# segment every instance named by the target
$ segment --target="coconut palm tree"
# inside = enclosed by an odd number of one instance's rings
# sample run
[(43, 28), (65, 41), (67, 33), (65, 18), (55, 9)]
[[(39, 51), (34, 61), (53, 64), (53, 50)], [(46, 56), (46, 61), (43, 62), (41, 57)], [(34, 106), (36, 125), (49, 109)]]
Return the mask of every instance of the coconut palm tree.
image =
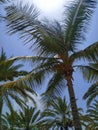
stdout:
[(41, 115), (41, 116), (45, 118), (45, 122), (47, 127), (47, 129), (60, 130), (68, 130), (69, 126), (70, 128), (73, 127), (73, 123), (71, 110), (70, 105), (67, 104), (65, 97), (63, 99), (59, 97), (57, 97), (56, 100), (52, 101), (49, 105), (51, 105), (45, 110), (44, 111)]
[(25, 80), (22, 79), (25, 83), (32, 80), (33, 79), (32, 84), (34, 85), (33, 83), (41, 83), (41, 79), (42, 79), (46, 76), (51, 77), (51, 80), (49, 77), (49, 81), (45, 95), (46, 95), (44, 99), (49, 99), (50, 97), (54, 98), (54, 97), (59, 95), (63, 89), (67, 84), (69, 94), (72, 111), (73, 118), (75, 130), (82, 130), (81, 126), (78, 111), (76, 102), (76, 98), (74, 92), (73, 80), (74, 80), (73, 74), (75, 70), (75, 68), (78, 68), (83, 72), (84, 69), (89, 67), (81, 64), (80, 65), (75, 61), (80, 61), (80, 59), (84, 60), (87, 62), (97, 61), (98, 51), (98, 42), (94, 43), (83, 50), (79, 50), (78, 46), (79, 44), (83, 44), (83, 40), (85, 40), (85, 34), (87, 31), (87, 26), (89, 22), (96, 4), (96, 0), (78, 0), (73, 2), (72, 2), (70, 6), (66, 9), (63, 22), (59, 23), (59, 22), (55, 20), (54, 22), (48, 21), (49, 20), (42, 21), (38, 19), (38, 10), (37, 12), (34, 6), (32, 6), (28, 7), (27, 5), (23, 6), (21, 6), (21, 4), (17, 6), (13, 5), (6, 8), (6, 13), (7, 27), (9, 30), (10, 34), (16, 33), (19, 32), (20, 39), (21, 38), (23, 38), (26, 43), (31, 41), (31, 48), (35, 47), (37, 52), (38, 52), (35, 57), (31, 56), (32, 57), (20, 57), (20, 59), (27, 59), (31, 61), (36, 64), (33, 68), (28, 77), (25, 78)]

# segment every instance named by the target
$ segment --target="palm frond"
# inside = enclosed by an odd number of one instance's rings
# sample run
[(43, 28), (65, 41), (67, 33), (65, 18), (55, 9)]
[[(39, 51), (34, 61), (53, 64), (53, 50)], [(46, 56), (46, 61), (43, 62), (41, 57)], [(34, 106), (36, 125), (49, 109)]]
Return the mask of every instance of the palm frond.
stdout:
[[(13, 6), (6, 8), (7, 14), (7, 19), (9, 31), (11, 33), (15, 33), (20, 32), (20, 38), (23, 38), (25, 42), (29, 42), (32, 41), (33, 45), (32, 43), (31, 48), (30, 46), (31, 49), (35, 42), (37, 46), (38, 51), (39, 50), (43, 50), (41, 53), (43, 53), (43, 51), (46, 53), (46, 52), (50, 54), (51, 54), (52, 51), (54, 55), (54, 50), (55, 50), (55, 54), (57, 54), (57, 51), (60, 51), (60, 53), (65, 51), (65, 46), (63, 44), (63, 34), (62, 27), (59, 22), (56, 21), (51, 23), (48, 20), (44, 22), (39, 22), (38, 19), (36, 19), (35, 15), (37, 11), (35, 9), (33, 5), (30, 9), (24, 9), (30, 7), (27, 5), (22, 7), (20, 6)], [(30, 13), (33, 12), (32, 14)]]
[(97, 62), (95, 63), (90, 63), (90, 67), (91, 66), (97, 70), (98, 70), (98, 63)]
[[(32, 95), (35, 94), (36, 94), (32, 89), (27, 86), (22, 84), (18, 84), (14, 81), (11, 81), (11, 82), (3, 84), (4, 85), (0, 85), (0, 97), (4, 104), (4, 101), (7, 106), (9, 110), (14, 109), (12, 103), (11, 99), (12, 100), (17, 104), (18, 107), (19, 105), (19, 108), (23, 108), (23, 106), (26, 106), (26, 102), (29, 100), (33, 102), (32, 103), (36, 106), (36, 103)], [(3, 106), (4, 105), (0, 106), (3, 107)]]
[(97, 82), (92, 85), (90, 87), (84, 95), (83, 98), (84, 99), (88, 100), (87, 101), (87, 105), (89, 106), (92, 101), (93, 101), (97, 98), (98, 94), (98, 82)]
[[(21, 3), (16, 6), (14, 5), (6, 7), (6, 16), (7, 26), (9, 30), (8, 32), (11, 34), (15, 33), (20, 32), (20, 38), (24, 38), (24, 41), (28, 42), (32, 40), (33, 42), (37, 42), (40, 41), (41, 40), (40, 37), (40, 33), (39, 24), (41, 27), (40, 23), (41, 24), (38, 20), (37, 18), (39, 14), (39, 11), (33, 6), (35, 5), (28, 6), (30, 5), (25, 4), (27, 5), (22, 5), (22, 3)], [(39, 37), (39, 40), (38, 39)]]
[[(47, 64), (47, 66), (51, 64), (55, 64), (59, 63), (59, 58), (52, 57), (50, 56), (51, 57), (47, 56), (49, 57), (37, 56), (20, 56), (18, 57), (14, 57), (9, 59), (10, 62), (10, 60), (13, 61), (13, 60), (20, 61), (18, 60), (25, 62), (29, 62), (30, 64), (31, 65), (35, 67), (36, 68), (38, 68), (34, 66), (38, 66), (42, 65)], [(41, 67), (40, 66), (40, 68), (41, 68)]]
[(91, 130), (96, 129), (97, 130), (98, 126), (97, 123), (98, 125), (98, 101), (96, 99), (92, 105), (88, 107), (87, 112), (88, 116), (88, 118), (89, 116), (92, 121), (89, 122), (89, 126), (93, 129)]
[[(72, 2), (71, 6), (68, 7), (66, 12), (66, 9), (65, 11), (65, 15), (66, 13), (64, 22), (65, 26), (65, 42), (68, 49), (69, 50), (74, 51), (79, 48), (77, 48), (77, 43), (80, 44), (78, 43), (82, 43), (85, 38), (85, 33), (83, 32), (86, 32), (88, 27), (88, 23), (89, 23), (91, 17), (97, 2), (96, 0), (79, 0)], [(67, 14), (67, 18), (66, 16)]]
[(58, 61), (59, 58), (43, 57), (39, 57), (35, 56), (37, 57), (29, 56), (24, 56), (22, 57), (18, 57), (12, 58), (12, 60), (16, 59), (17, 60), (27, 61), (31, 63), (30, 64), (34, 65), (33, 66), (32, 70), (26, 75), (18, 80), (18, 82), (25, 84), (29, 85), (27, 86), (31, 86), (33, 87), (38, 85), (36, 84), (40, 84), (43, 80), (45, 77), (45, 76), (50, 74), (50, 72), (54, 71), (55, 67), (56, 66), (54, 65), (59, 63), (59, 59)]
[(13, 0), (0, 0), (0, 4), (1, 4), (12, 1)]
[(24, 85), (22, 82), (18, 82), (21, 80), (19, 79), (15, 81), (11, 81), (7, 83), (5, 83), (1, 85), (0, 84), (1, 89), (0, 90), (1, 90), (0, 95), (1, 95), (9, 90), (18, 92), (19, 90), (20, 94), (22, 94), (26, 96), (26, 91), (30, 92), (30, 91), (35, 93), (33, 90), (24, 83)]
[(45, 92), (45, 94), (44, 92), (42, 99), (44, 99), (42, 100), (46, 102), (47, 101), (51, 101), (49, 100), (55, 99), (55, 97), (59, 95), (60, 96), (61, 95), (63, 90), (65, 89), (63, 88), (67, 86), (64, 86), (64, 81), (65, 83), (64, 77), (59, 73), (54, 73), (50, 80), (49, 81), (48, 86), (47, 84), (47, 88)]
[(84, 79), (85, 79), (89, 82), (94, 82), (98, 80), (98, 70), (92, 67), (93, 66), (85, 65), (76, 65), (78, 66), (74, 66), (76, 67), (82, 72)]
[(66, 46), (64, 44), (64, 36), (63, 27), (59, 22), (55, 20), (54, 22), (50, 21), (46, 20), (48, 21), (46, 21), (43, 23), (42, 24), (42, 30), (44, 30), (42, 33), (42, 41), (40, 41), (37, 45), (37, 49), (40, 48), (39, 51), (40, 49), (40, 54), (48, 55), (46, 54), (51, 55), (62, 54), (66, 52)]
[(6, 97), (5, 99), (6, 103), (6, 104), (11, 112), (13, 109), (14, 109), (12, 103), (11, 103), (9, 95), (6, 94), (5, 98)]
[(98, 59), (98, 42), (96, 42), (94, 43), (83, 50), (82, 50), (71, 55), (71, 60), (73, 61), (82, 59), (85, 60), (92, 62), (93, 61), (97, 61)]
[[(81, 42), (82, 36), (83, 38), (82, 34), (84, 31), (86, 27), (85, 26), (90, 19), (92, 13), (95, 6), (97, 2), (94, 0), (81, 0), (73, 3), (72, 4), (70, 8), (69, 6), (67, 13), (68, 13), (68, 17), (66, 18), (65, 25), (65, 29), (66, 31), (64, 33), (64, 28), (60, 23), (56, 21), (51, 23), (51, 25), (49, 21), (44, 22), (40, 22), (38, 21), (40, 20), (36, 19), (38, 15), (38, 10), (37, 12), (34, 6), (30, 7), (28, 5), (22, 6), (21, 5), (17, 6), (10, 6), (6, 8), (7, 16), (7, 20), (8, 24), (9, 32), (12, 33), (20, 32), (21, 38), (26, 38), (25, 40), (29, 42), (29, 41), (33, 41), (33, 43), (37, 43), (36, 44), (39, 49), (41, 47), (46, 53), (47, 51), (50, 53), (54, 51), (55, 50), (56, 55), (58, 51), (60, 53), (66, 51), (66, 48), (72, 51), (73, 51), (72, 47), (76, 45), (74, 44)], [(45, 43), (49, 42), (48, 43), (48, 44)], [(54, 49), (54, 50), (52, 49), (53, 47)], [(52, 48), (51, 46), (52, 44)], [(73, 35), (74, 34), (76, 35)], [(32, 48), (32, 45), (31, 46)], [(62, 49), (59, 49), (60, 48)]]
[(22, 76), (28, 74), (28, 72), (22, 70), (18, 70), (23, 67), (23, 64), (16, 64), (17, 59), (15, 58), (7, 58), (6, 53), (2, 50), (4, 49), (2, 49), (0, 57), (0, 81), (6, 81), (10, 80), (10, 81), (19, 76)]
[(0, 62), (3, 61), (5, 61), (7, 58), (6, 54), (3, 49), (2, 47), (0, 57)]
[[(24, 108), (22, 107), (26, 106), (26, 102), (24, 102), (28, 99), (27, 98), (26, 96), (28, 96), (28, 95), (24, 96), (24, 94), (22, 98), (21, 96), (23, 95), (19, 94), (19, 91), (18, 93), (16, 92), (9, 91), (8, 94), (8, 96), (11, 98), (10, 103), (12, 99), (18, 107), (19, 105), (19, 108)], [(26, 97), (25, 99), (23, 98)], [(13, 107), (13, 109), (14, 109), (14, 108)]]
[(38, 111), (34, 113), (33, 117), (31, 122), (34, 123), (36, 122), (37, 124), (36, 120), (37, 122), (40, 114), (40, 110), (38, 110)]

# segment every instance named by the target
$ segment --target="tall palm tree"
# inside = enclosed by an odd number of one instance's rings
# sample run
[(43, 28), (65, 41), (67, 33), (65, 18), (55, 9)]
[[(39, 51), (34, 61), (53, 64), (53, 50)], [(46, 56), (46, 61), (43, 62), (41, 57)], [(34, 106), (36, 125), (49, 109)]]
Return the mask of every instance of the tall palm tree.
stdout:
[(48, 107), (45, 111), (44, 109), (44, 112), (40, 115), (45, 118), (45, 122), (47, 127), (47, 129), (60, 130), (68, 130), (69, 126), (70, 128), (73, 127), (73, 123), (71, 110), (70, 105), (67, 104), (65, 97), (63, 99), (59, 97), (57, 99), (51, 102), (50, 103), (49, 109)]
[[(72, 2), (65, 12), (66, 16), (63, 21), (64, 22), (60, 23), (57, 21), (51, 22), (47, 20), (45, 21), (40, 21), (37, 16), (38, 16), (38, 10), (37, 12), (34, 6), (28, 7), (27, 5), (23, 6), (21, 6), (21, 4), (18, 6), (13, 5), (6, 8), (6, 13), (7, 27), (9, 28), (9, 32), (12, 34), (18, 32), (19, 32), (20, 36), (20, 38), (23, 38), (25, 42), (32, 42), (30, 47), (35, 47), (38, 53), (35, 57), (31, 56), (32, 57), (20, 57), (22, 58), (30, 60), (34, 63), (36, 63), (28, 77), (24, 78), (31, 80), (31, 79), (35, 79), (35, 83), (41, 83), (41, 79), (42, 79), (46, 76), (50, 75), (50, 73), (52, 78), (51, 78), (48, 84), (47, 89), (45, 93), (45, 99), (47, 98), (54, 97), (60, 94), (63, 88), (67, 85), (69, 94), (73, 117), (75, 130), (82, 130), (81, 126), (78, 112), (77, 107), (76, 100), (74, 92), (73, 80), (74, 80), (73, 74), (75, 70), (75, 68), (79, 68), (82, 71), (86, 68), (89, 66), (80, 65), (77, 65), (76, 61), (80, 61), (80, 59), (82, 59), (88, 62), (96, 61), (97, 60), (98, 52), (98, 42), (94, 43), (83, 50), (79, 50), (78, 46), (79, 44), (83, 44), (83, 40), (85, 40), (85, 34), (87, 31), (87, 26), (89, 22), (96, 4), (96, 0), (79, 0)], [(29, 81), (25, 80), (24, 82)], [(22, 81), (23, 83), (23, 78)]]

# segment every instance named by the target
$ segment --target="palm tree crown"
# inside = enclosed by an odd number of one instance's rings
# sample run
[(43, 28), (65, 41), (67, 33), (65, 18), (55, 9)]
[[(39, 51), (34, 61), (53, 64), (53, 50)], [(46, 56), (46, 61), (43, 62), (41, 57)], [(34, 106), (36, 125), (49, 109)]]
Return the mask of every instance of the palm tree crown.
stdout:
[(71, 106), (67, 104), (65, 97), (62, 99), (59, 97), (57, 98), (55, 98), (57, 99), (51, 102), (50, 103), (49, 107), (45, 110), (44, 111), (41, 115), (41, 116), (45, 118), (45, 122), (47, 127), (47, 129), (51, 129), (58, 130), (63, 129), (68, 130), (68, 128), (73, 126), (72, 115), (70, 107)]
[[(22, 130), (20, 129), (29, 130), (35, 129), (39, 130), (36, 128), (38, 128), (41, 117), (40, 119), (40, 111), (35, 108), (37, 107), (30, 107), (30, 108), (28, 107), (24, 107), (22, 111), (17, 112), (15, 111), (10, 112), (12, 113), (7, 113), (3, 115), (3, 119), (8, 122), (7, 123), (8, 125), (6, 126), (10, 129), (8, 130)], [(4, 125), (6, 125), (5, 123)]]

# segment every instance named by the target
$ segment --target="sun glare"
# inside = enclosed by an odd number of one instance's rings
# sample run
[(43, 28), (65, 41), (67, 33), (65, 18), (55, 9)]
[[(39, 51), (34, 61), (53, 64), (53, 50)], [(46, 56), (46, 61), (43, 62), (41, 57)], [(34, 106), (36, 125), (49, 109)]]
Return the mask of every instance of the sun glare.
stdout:
[[(63, 6), (66, 4), (67, 4), (71, 1), (73, 0), (28, 0), (29, 4), (34, 4), (40, 11), (43, 16), (46, 16), (52, 18), (53, 17), (57, 18), (58, 16), (58, 19), (61, 15), (63, 10)], [(27, 3), (27, 0), (24, 1)]]
[(50, 11), (48, 12), (52, 11), (51, 12), (57, 9), (63, 4), (66, 2), (64, 1), (68, 2), (68, 0), (28, 0), (30, 3), (34, 3), (37, 7), (43, 11)]
[(34, 2), (41, 10), (46, 11), (54, 11), (55, 10), (60, 6), (61, 0), (37, 0)]

